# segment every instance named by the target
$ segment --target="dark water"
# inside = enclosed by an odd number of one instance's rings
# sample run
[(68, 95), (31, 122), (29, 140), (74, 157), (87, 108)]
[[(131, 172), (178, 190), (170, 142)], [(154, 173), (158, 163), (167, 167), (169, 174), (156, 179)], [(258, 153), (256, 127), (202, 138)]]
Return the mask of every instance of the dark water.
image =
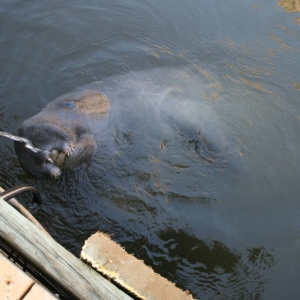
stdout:
[(44, 203), (36, 217), (58, 242), (78, 256), (85, 239), (98, 230), (113, 234), (113, 239), (150, 265), (154, 270), (201, 299), (298, 299), (300, 290), (300, 203), (299, 199), (300, 159), (300, 92), (299, 45), (300, 39), (299, 12), (290, 13), (273, 1), (108, 1), (0, 1), (0, 130), (13, 132), (19, 123), (33, 115), (55, 98), (80, 87), (93, 87), (105, 91), (112, 100), (112, 109), (106, 128), (100, 136), (97, 153), (89, 164), (66, 174), (57, 181), (36, 180), (25, 174), (18, 163), (11, 141), (1, 138), (1, 186), (7, 189), (21, 183), (33, 185), (41, 191)]

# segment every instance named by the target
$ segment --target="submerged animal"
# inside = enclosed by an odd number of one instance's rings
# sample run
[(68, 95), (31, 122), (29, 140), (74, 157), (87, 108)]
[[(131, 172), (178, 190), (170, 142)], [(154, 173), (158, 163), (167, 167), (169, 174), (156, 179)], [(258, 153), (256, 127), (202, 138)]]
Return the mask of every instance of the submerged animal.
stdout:
[(43, 150), (36, 152), (36, 153), (25, 147), (25, 143), (14, 141), (14, 147), (20, 164), (26, 172), (35, 177), (42, 178), (59, 177), (61, 173), (61, 169), (73, 169), (89, 160), (94, 153), (96, 144), (95, 139), (95, 131), (94, 121), (104, 120), (108, 115), (110, 104), (108, 99), (104, 94), (97, 91), (89, 90), (80, 92), (67, 94), (50, 103), (39, 113), (23, 122), (16, 130), (15, 134), (28, 139), (32, 142), (33, 146)]
[(234, 140), (226, 125), (215, 110), (213, 102), (207, 100), (203, 95), (212, 93), (201, 77), (190, 70), (181, 70), (169, 68), (132, 72), (121, 75), (108, 77), (78, 89), (51, 102), (39, 113), (23, 122), (16, 130), (16, 135), (30, 140), (33, 146), (41, 150), (35, 153), (22, 142), (15, 141), (15, 150), (22, 168), (32, 176), (42, 178), (58, 178), (63, 170), (74, 169), (94, 157), (93, 171), (100, 165), (107, 170), (114, 169), (118, 179), (134, 166), (137, 170), (134, 174), (148, 173), (154, 171), (163, 173), (165, 178), (174, 182), (181, 177), (174, 170), (186, 171), (198, 169), (199, 174), (211, 174), (217, 170), (221, 170), (231, 162), (235, 163), (240, 156), (239, 146)]

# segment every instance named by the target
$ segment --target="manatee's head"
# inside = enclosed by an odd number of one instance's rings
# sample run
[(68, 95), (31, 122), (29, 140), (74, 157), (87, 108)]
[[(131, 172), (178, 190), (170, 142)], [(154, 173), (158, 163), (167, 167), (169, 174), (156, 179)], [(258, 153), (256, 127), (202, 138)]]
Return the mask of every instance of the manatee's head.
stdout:
[[(109, 108), (109, 100), (105, 95), (99, 92), (86, 90), (79, 92), (67, 94), (50, 103), (39, 113), (23, 122), (17, 129), (15, 133), (17, 136), (25, 138), (30, 141), (33, 146), (40, 150), (35, 152), (26, 147), (25, 143), (17, 141), (14, 142), (15, 151), (21, 166), (26, 172), (35, 177), (42, 178), (57, 178), (61, 173), (61, 169), (72, 169), (88, 161), (94, 153), (96, 143), (94, 139), (95, 127), (99, 127), (99, 122), (106, 118)], [(98, 123), (94, 123), (95, 119)]]
[(74, 168), (88, 160), (92, 155), (94, 151), (94, 142), (90, 136), (84, 148), (75, 144), (79, 137), (73, 132), (56, 124), (47, 122), (45, 123), (39, 122), (35, 119), (28, 119), (19, 126), (16, 131), (16, 135), (23, 137), (31, 141), (32, 145), (41, 150), (36, 152), (35, 152), (25, 146), (25, 143), (16, 141), (14, 143), (14, 147), (20, 164), (27, 173), (38, 178), (55, 178), (59, 177), (61, 173), (61, 169), (70, 169)]

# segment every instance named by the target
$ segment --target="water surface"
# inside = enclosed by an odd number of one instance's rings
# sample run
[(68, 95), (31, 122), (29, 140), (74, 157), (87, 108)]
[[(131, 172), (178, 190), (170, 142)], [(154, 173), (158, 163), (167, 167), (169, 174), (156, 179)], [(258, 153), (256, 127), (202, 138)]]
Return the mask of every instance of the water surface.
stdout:
[(65, 93), (84, 87), (103, 89), (112, 100), (112, 109), (106, 129), (99, 136), (98, 150), (90, 163), (53, 181), (38, 180), (26, 175), (19, 165), (10, 140), (1, 139), (1, 186), (7, 189), (21, 183), (30, 184), (40, 190), (44, 203), (36, 217), (55, 239), (69, 250), (78, 255), (85, 239), (98, 230), (111, 234), (113, 239), (169, 280), (201, 299), (297, 299), (299, 294), (300, 206), (299, 202), (300, 94), (299, 48), (300, 32), (299, 21), (300, 13), (274, 1), (164, 1), (75, 1), (68, 3), (57, 1), (2, 1), (0, 7), (0, 130), (13, 132), (19, 123), (38, 112), (51, 101)]

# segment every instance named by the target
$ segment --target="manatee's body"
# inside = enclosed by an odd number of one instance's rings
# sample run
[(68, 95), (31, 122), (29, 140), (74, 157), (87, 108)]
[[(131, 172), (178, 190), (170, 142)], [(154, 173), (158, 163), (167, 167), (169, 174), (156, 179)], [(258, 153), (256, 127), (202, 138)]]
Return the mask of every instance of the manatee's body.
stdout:
[[(168, 69), (156, 69), (148, 72), (133, 72), (118, 76), (111, 77), (61, 97), (47, 105), (40, 113), (25, 121), (18, 127), (16, 134), (30, 140), (35, 147), (43, 149), (43, 152), (35, 153), (25, 147), (23, 143), (15, 142), (15, 149), (21, 165), (28, 173), (36, 177), (58, 177), (63, 169), (72, 169), (88, 161), (93, 155), (97, 141), (101, 140), (102, 151), (106, 157), (111, 156), (108, 160), (113, 162), (116, 155), (125, 154), (127, 150), (135, 154), (134, 158), (138, 164), (144, 162), (143, 166), (152, 161), (154, 156), (159, 154), (165, 161), (162, 166), (170, 166), (171, 174), (175, 165), (186, 170), (200, 163), (223, 168), (223, 162), (229, 159), (225, 152), (232, 154), (236, 150), (225, 134), (224, 125), (211, 107), (209, 101), (203, 97), (205, 85), (202, 79), (195, 73)], [(103, 133), (103, 123), (107, 124), (108, 136)]]

